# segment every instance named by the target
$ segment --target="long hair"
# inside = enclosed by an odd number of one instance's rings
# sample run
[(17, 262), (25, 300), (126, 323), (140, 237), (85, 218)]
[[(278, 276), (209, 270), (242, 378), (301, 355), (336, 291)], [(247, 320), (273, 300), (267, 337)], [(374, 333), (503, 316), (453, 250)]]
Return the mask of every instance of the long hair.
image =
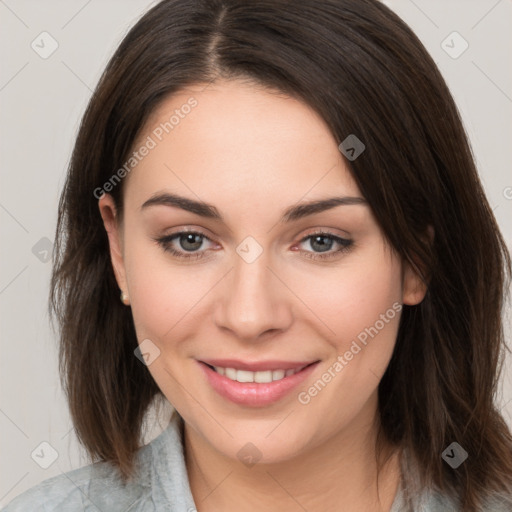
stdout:
[[(105, 70), (83, 116), (60, 201), (50, 295), (50, 314), (58, 319), (60, 330), (60, 373), (77, 436), (92, 458), (112, 462), (125, 480), (132, 476), (135, 454), (141, 443), (141, 430), (147, 409), (162, 393), (147, 370), (134, 355), (137, 343), (131, 312), (121, 302), (108, 250), (108, 240), (99, 212), (96, 193), (126, 161), (145, 122), (163, 100), (186, 86), (224, 78), (245, 80), (298, 98), (321, 115), (339, 143), (353, 133), (367, 146), (362, 156), (346, 164), (390, 244), (428, 283), (428, 292), (420, 305), (404, 307), (393, 356), (379, 386), (380, 438), (406, 450), (418, 463), (421, 486), (435, 487), (459, 497), (463, 511), (476, 511), (486, 496), (505, 491), (512, 480), (512, 436), (494, 402), (505, 347), (502, 314), (511, 272), (511, 259), (484, 192), (457, 108), (436, 65), (412, 30), (389, 9), (375, 0), (164, 0), (149, 10), (126, 35)], [(440, 455), (454, 441), (470, 455), (455, 471)], [(122, 216), (123, 180), (111, 192)], [(432, 227), (434, 239), (424, 236)]]

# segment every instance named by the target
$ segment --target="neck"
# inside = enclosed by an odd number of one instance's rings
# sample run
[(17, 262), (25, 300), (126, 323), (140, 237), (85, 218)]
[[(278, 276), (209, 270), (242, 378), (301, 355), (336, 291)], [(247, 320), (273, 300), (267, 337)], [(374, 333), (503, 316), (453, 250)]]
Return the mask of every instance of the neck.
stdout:
[(295, 512), (299, 510), (330, 512), (345, 510), (352, 512), (389, 512), (400, 482), (400, 467), (398, 451), (386, 445), (383, 451), (381, 472), (378, 476), (375, 449), (377, 429), (374, 421), (369, 421), (364, 424), (359, 423), (356, 428), (347, 428), (322, 443), (283, 462), (268, 464), (258, 464), (248, 467), (220, 453), (192, 429), (185, 425), (184, 432), (185, 457), (190, 486), (198, 512), (220, 512), (234, 510), (241, 512), (252, 512), (256, 509), (263, 510), (279, 510), (283, 512)]

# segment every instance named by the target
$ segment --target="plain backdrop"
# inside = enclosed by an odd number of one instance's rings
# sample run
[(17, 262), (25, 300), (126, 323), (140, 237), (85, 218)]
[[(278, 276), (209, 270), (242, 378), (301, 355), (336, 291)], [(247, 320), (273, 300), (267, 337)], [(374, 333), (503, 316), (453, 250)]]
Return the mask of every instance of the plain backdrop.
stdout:
[[(1, 247), (0, 285), (0, 456), (0, 507), (38, 482), (88, 463), (76, 440), (60, 385), (57, 369), (57, 340), (49, 325), (47, 310), (48, 287), (51, 268), (50, 258), (56, 222), (57, 205), (73, 143), (81, 117), (102, 70), (116, 47), (131, 26), (154, 3), (146, 0), (0, 0), (0, 108), (1, 180), (0, 203)], [(464, 119), (487, 195), (508, 244), (512, 248), (512, 66), (512, 2), (507, 0), (390, 0), (385, 2), (408, 23), (431, 53), (448, 83)], [(509, 371), (505, 371), (498, 401), (508, 422), (512, 427), (512, 378)], [(151, 423), (146, 435), (147, 442), (157, 435), (165, 424), (165, 419)], [(510, 341), (510, 315), (505, 324)], [(45, 470), (40, 464), (51, 462), (53, 456), (56, 460)], [(46, 460), (38, 460), (37, 453), (45, 453)]]

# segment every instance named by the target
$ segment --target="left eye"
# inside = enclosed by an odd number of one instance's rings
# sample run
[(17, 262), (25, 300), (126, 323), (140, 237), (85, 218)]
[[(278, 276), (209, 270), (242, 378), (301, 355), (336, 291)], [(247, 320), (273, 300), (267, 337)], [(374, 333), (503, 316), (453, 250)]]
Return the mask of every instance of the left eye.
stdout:
[[(342, 238), (330, 233), (319, 232), (310, 234), (302, 239), (300, 243), (309, 241), (311, 247), (315, 246), (320, 248), (321, 253), (320, 253), (306, 251), (304, 255), (305, 257), (313, 259), (325, 259), (334, 257), (341, 253), (347, 252), (351, 248), (353, 241), (349, 239)], [(337, 243), (340, 247), (333, 251), (329, 250)], [(325, 240), (329, 240), (326, 245)]]
[[(177, 258), (197, 260), (205, 256), (206, 250), (202, 251), (198, 251), (201, 247), (204, 240), (212, 241), (207, 236), (202, 233), (193, 231), (184, 231), (154, 239), (165, 251), (170, 253)], [(309, 241), (311, 247), (319, 249), (320, 252), (300, 251), (307, 258), (320, 260), (333, 257), (340, 253), (348, 251), (353, 244), (352, 240), (342, 238), (331, 233), (321, 232), (315, 232), (307, 236), (300, 240), (299, 244)], [(336, 243), (341, 247), (333, 251), (331, 250)], [(180, 248), (176, 248), (174, 242), (179, 242)]]

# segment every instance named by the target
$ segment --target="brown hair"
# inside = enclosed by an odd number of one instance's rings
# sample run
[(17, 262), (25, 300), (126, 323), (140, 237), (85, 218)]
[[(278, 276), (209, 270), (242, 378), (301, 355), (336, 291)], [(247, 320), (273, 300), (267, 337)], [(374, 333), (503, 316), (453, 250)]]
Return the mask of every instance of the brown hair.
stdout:
[[(393, 357), (379, 387), (379, 409), (382, 435), (394, 445), (405, 448), (419, 464), (421, 485), (445, 490), (460, 498), (463, 511), (476, 511), (487, 494), (506, 490), (512, 479), (512, 436), (494, 402), (505, 345), (501, 313), (511, 274), (511, 259), (483, 191), (457, 108), (433, 60), (413, 32), (391, 10), (374, 0), (164, 0), (148, 11), (128, 33), (107, 66), (83, 117), (60, 202), (50, 299), (50, 313), (58, 318), (60, 329), (60, 371), (77, 435), (91, 457), (115, 463), (124, 479), (132, 475), (134, 454), (140, 446), (144, 416), (155, 398), (163, 396), (147, 369), (134, 355), (137, 341), (130, 309), (121, 303), (95, 193), (125, 162), (144, 123), (164, 98), (188, 85), (209, 82), (221, 77), (244, 79), (303, 100), (322, 116), (339, 142), (353, 133), (366, 145), (366, 151), (348, 166), (391, 246), (430, 283), (425, 299), (418, 306), (404, 308)], [(456, 471), (442, 461), (441, 452), (455, 440), (470, 456)], [(123, 182), (111, 191), (122, 214)], [(434, 230), (433, 242), (422, 236), (430, 225)]]

